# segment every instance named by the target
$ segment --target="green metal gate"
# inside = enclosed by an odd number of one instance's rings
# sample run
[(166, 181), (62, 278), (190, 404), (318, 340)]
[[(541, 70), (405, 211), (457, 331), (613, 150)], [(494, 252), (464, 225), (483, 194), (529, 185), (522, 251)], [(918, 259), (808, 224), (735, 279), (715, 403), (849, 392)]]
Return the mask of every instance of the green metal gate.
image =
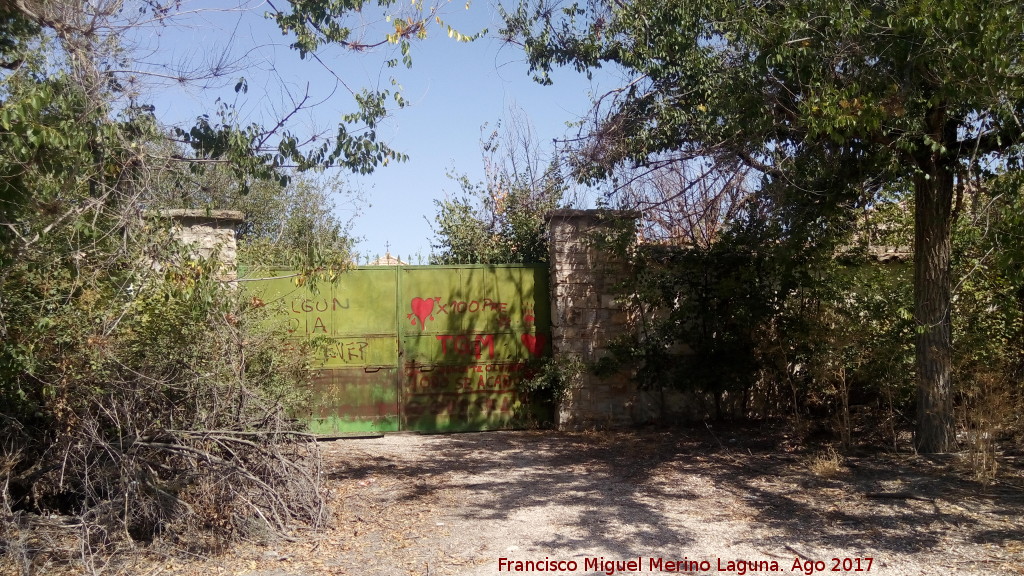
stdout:
[(293, 337), (314, 339), (319, 351), (319, 368), (313, 380), (312, 403), (307, 413), (313, 432), (331, 435), (357, 432), (482, 430), (520, 427), (530, 418), (544, 418), (527, 402), (520, 385), (529, 375), (536, 360), (550, 353), (550, 309), (546, 266), (463, 266), (358, 267), (343, 273), (336, 282), (319, 281), (316, 292), (285, 277), (246, 282), (246, 288), (269, 304), (276, 302), (286, 316)]

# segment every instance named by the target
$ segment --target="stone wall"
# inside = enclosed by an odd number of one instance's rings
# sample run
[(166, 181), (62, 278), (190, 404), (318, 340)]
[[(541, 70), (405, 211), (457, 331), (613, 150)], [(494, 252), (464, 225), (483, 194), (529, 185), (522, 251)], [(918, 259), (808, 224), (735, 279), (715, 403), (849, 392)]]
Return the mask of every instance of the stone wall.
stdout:
[[(630, 316), (619, 296), (619, 285), (629, 277), (628, 264), (613, 251), (600, 247), (601, 241), (611, 235), (635, 237), (635, 220), (639, 215), (631, 212), (588, 210), (557, 210), (548, 215), (552, 325), (552, 348), (556, 362), (570, 362), (577, 358), (585, 366), (591, 366), (610, 353), (608, 347), (617, 337), (630, 332)], [(597, 376), (584, 367), (571, 387), (568, 398), (558, 408), (559, 429), (575, 429), (597, 427), (620, 427), (652, 420), (652, 404), (648, 395), (638, 390), (631, 380), (629, 371), (622, 370), (607, 376)]]

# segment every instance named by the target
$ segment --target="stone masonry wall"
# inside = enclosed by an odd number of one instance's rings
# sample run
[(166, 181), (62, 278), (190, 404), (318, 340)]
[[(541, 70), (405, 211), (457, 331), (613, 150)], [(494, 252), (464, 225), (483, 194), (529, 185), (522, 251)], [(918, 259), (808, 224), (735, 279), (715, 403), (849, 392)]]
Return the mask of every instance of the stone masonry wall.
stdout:
[[(628, 212), (588, 210), (558, 210), (549, 214), (547, 218), (551, 272), (552, 344), (555, 361), (566, 361), (572, 358), (580, 359), (585, 366), (592, 365), (608, 354), (608, 344), (629, 330), (629, 314), (617, 297), (617, 286), (628, 277), (627, 262), (594, 245), (594, 238), (606, 235), (624, 223), (632, 224), (639, 215)], [(645, 394), (637, 390), (627, 370), (601, 378), (584, 369), (570, 390), (569, 396), (558, 408), (559, 429), (575, 429), (597, 427), (620, 427), (650, 420), (650, 403)]]
[(156, 216), (169, 219), (173, 222), (173, 233), (183, 244), (190, 245), (201, 258), (208, 258), (215, 254), (221, 265), (220, 281), (234, 281), (237, 277), (237, 247), (235, 229), (244, 222), (244, 213), (227, 210), (172, 209), (159, 211)]

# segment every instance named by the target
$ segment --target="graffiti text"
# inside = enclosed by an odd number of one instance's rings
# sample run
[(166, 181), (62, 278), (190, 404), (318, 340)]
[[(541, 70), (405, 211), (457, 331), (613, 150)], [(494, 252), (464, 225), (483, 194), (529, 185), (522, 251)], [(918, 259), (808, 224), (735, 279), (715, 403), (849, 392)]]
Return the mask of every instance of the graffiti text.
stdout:
[(340, 309), (350, 309), (350, 304), (348, 299), (341, 300), (332, 297), (331, 301), (324, 299), (293, 299), (291, 302), (291, 311), (297, 314), (313, 312), (319, 312), (334, 311)]
[(486, 347), (488, 354), (488, 358), (495, 358), (495, 341), (493, 333), (471, 337), (466, 335), (437, 335), (436, 339), (440, 341), (442, 346), (442, 354), (447, 354), (451, 353), (469, 356), (473, 356), (478, 359), (483, 355), (483, 351)]
[(336, 360), (346, 363), (359, 363), (365, 361), (365, 353), (370, 343), (363, 341), (349, 341), (349, 342), (334, 340), (329, 343), (323, 351), (325, 361)]

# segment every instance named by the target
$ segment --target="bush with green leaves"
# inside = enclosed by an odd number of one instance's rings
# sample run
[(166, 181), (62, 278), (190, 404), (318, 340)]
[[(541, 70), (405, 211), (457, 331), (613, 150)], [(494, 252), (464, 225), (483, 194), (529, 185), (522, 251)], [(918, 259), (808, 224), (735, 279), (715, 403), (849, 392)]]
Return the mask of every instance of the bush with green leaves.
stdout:
[(80, 220), (52, 230), (37, 250), (23, 251), (21, 261), (6, 268), (1, 283), (6, 336), (0, 350), (2, 422), (5, 498), (12, 514), (54, 513), (78, 515), (85, 546), (106, 546), (125, 539), (180, 538), (196, 529), (216, 542), (282, 530), (296, 520), (317, 525), (325, 519), (315, 442), (290, 415), (303, 400), (308, 366), (301, 351), (286, 351), (284, 334), (261, 303), (216, 280), (220, 264), (216, 259), (201, 259), (173, 241), (167, 224), (139, 221), (121, 230), (132, 249), (116, 255), (101, 241), (66, 259), (53, 258), (48, 243), (79, 241)]
[(974, 188), (964, 197), (954, 236), (954, 265), (961, 273), (954, 300), (956, 314), (953, 326), (958, 354), (953, 357), (958, 386), (958, 417), (963, 445), (971, 450), (979, 474), (989, 476), (995, 472), (995, 453), (1000, 443), (1010, 441), (1020, 443), (1024, 438), (1024, 389), (1020, 385), (1024, 372), (1024, 276), (1021, 265), (1024, 260), (1024, 193), (1024, 177), (1019, 173), (1008, 173)]
[(559, 206), (567, 189), (555, 163), (544, 163), (540, 157), (535, 140), (525, 119), (513, 115), (514, 123), (501, 140), (496, 129), (482, 145), (486, 177), (484, 182), (475, 183), (466, 175), (452, 176), (461, 189), (454, 197), (434, 201), (437, 208), (434, 251), (430, 261), (437, 264), (502, 264), (547, 262), (549, 257), (544, 222), (546, 214)]
[(834, 419), (845, 439), (849, 437), (851, 403), (873, 406), (872, 413), (891, 422), (910, 413), (912, 359), (909, 272), (906, 262), (882, 264), (869, 259), (865, 251), (828, 235), (811, 244), (806, 235), (779, 224), (784, 218), (757, 218), (757, 210), (748, 207), (745, 220), (733, 222), (716, 243), (703, 247), (640, 246), (634, 258), (637, 278), (626, 286), (639, 313), (639, 333), (615, 346), (619, 357), (639, 360), (636, 379), (645, 388), (667, 387), (690, 391), (713, 398), (712, 416), (725, 418), (787, 416)]

